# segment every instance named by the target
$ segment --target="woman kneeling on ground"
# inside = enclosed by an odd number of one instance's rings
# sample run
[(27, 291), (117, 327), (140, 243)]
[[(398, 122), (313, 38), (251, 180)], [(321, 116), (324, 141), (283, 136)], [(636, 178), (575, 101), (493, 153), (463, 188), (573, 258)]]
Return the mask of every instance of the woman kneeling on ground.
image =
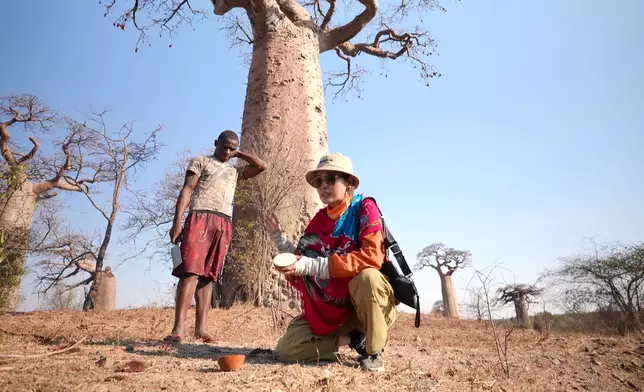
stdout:
[(307, 172), (306, 181), (317, 190), (321, 200), (326, 205), (312, 218), (296, 248), (287, 238), (275, 216), (265, 219), (265, 224), (280, 253), (294, 253), (298, 259), (296, 263), (287, 267), (276, 267), (301, 294), (303, 313), (293, 320), (277, 345), (277, 351), (281, 360), (286, 362), (336, 360), (339, 347), (348, 345), (358, 352), (360, 365), (368, 371), (384, 371), (381, 355), (388, 339), (388, 329), (396, 319), (397, 313), (393, 290), (387, 279), (379, 270), (385, 258), (382, 223), (378, 208), (374, 201), (354, 192), (359, 184), (359, 178), (353, 174), (352, 162), (349, 158), (337, 153), (323, 157), (315, 170)]

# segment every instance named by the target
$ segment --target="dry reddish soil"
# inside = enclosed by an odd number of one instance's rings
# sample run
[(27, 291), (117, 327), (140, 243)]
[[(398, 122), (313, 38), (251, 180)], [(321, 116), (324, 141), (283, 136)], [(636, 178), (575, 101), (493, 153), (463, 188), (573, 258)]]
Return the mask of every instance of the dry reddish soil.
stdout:
[[(270, 310), (238, 306), (228, 310), (213, 310), (210, 314), (210, 330), (218, 339), (216, 343), (205, 345), (188, 338), (174, 349), (166, 349), (158, 342), (170, 330), (173, 319), (173, 309), (138, 309), (99, 313), (65, 312), (37, 312), (0, 315), (0, 391), (148, 391), (393, 391), (635, 391), (644, 388), (644, 339), (552, 333), (548, 337), (533, 331), (513, 331), (508, 342), (509, 378), (502, 369), (490, 326), (474, 321), (452, 320), (425, 315), (420, 329), (414, 329), (412, 316), (402, 316), (393, 329), (385, 356), (387, 371), (380, 374), (369, 374), (358, 369), (352, 353), (347, 350), (340, 353), (338, 362), (303, 365), (278, 363), (271, 349), (291, 318)], [(227, 353), (247, 353), (246, 363), (240, 372), (221, 372), (215, 358)], [(194, 321), (194, 310), (191, 310), (189, 322)], [(498, 326), (502, 342), (504, 329)]]

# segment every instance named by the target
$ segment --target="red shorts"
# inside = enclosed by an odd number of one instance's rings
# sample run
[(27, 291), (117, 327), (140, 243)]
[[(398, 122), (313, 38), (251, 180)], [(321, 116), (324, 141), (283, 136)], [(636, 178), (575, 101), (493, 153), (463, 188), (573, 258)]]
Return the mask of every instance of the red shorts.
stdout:
[(230, 218), (208, 211), (191, 211), (184, 224), (180, 247), (182, 259), (182, 263), (172, 270), (172, 275), (180, 278), (188, 274), (194, 274), (211, 280), (217, 281), (223, 267), (225, 257), (229, 249), (232, 235), (232, 226)]

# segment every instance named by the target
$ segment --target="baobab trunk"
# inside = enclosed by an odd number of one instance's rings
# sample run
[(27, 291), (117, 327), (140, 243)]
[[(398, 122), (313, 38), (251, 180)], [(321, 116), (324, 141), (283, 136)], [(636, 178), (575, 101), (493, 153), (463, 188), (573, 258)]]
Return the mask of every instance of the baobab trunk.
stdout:
[(441, 280), (441, 287), (443, 302), (443, 316), (447, 317), (460, 318), (458, 306), (453, 285), (452, 276), (448, 274), (443, 274), (440, 276)]
[[(325, 112), (319, 49), (318, 35), (308, 27), (298, 27), (287, 18), (267, 17), (264, 23), (256, 22), (255, 27), (252, 61), (249, 72), (247, 90), (242, 125), (241, 146), (243, 150), (248, 140), (253, 140), (253, 150), (263, 159), (268, 160), (267, 154), (277, 154), (262, 147), (262, 140), (266, 144), (283, 134), (288, 138), (288, 148), (297, 149), (310, 168), (314, 168), (320, 158), (328, 152)], [(276, 213), (286, 233), (291, 234), (294, 243), (310, 220), (322, 206), (316, 191), (308, 186), (305, 192), (289, 195)], [(235, 295), (252, 300), (253, 294), (248, 292), (252, 279), (257, 279), (244, 264), (270, 262), (266, 260), (255, 260), (243, 256), (246, 249), (235, 249), (224, 279), (223, 298), (224, 306), (229, 306)], [(235, 204), (233, 241), (239, 238), (241, 225), (249, 226), (246, 231), (254, 231), (254, 235), (260, 235), (251, 226), (260, 224), (259, 211), (245, 207), (240, 197), (236, 195)], [(254, 281), (255, 290), (261, 292), (256, 285), (265, 283)], [(245, 240), (244, 246), (258, 242)], [(262, 195), (247, 195), (246, 197), (262, 197)]]
[(95, 273), (99, 275), (98, 279), (100, 283), (98, 287), (96, 297), (94, 301), (94, 310), (101, 311), (110, 311), (115, 309), (116, 305), (116, 281), (110, 267), (106, 267), (104, 271)]
[(518, 295), (518, 298), (514, 301), (516, 317), (517, 317), (517, 326), (521, 328), (531, 329), (532, 325), (530, 317), (528, 312), (527, 305), (524, 295)]
[(26, 179), (23, 166), (13, 166), (11, 175), (5, 201), (0, 204), (0, 311), (15, 311), (18, 303), (20, 284), (29, 247), (29, 239), (37, 196), (33, 190), (33, 184)]

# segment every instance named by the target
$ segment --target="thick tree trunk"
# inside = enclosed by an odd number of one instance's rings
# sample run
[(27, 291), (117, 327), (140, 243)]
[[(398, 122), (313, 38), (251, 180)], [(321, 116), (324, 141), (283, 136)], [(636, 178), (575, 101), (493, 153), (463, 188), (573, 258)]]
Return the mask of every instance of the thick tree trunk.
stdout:
[[(298, 27), (285, 18), (265, 23), (264, 31), (256, 31), (243, 116), (241, 146), (243, 150), (252, 139), (253, 151), (268, 162), (272, 161), (269, 155), (283, 152), (262, 148), (262, 144), (267, 145), (285, 134), (289, 145), (285, 148), (297, 149), (309, 169), (314, 167), (322, 156), (328, 152), (324, 99), (319, 58), (319, 45), (317, 33), (306, 27)], [(270, 260), (257, 260), (262, 256), (253, 256), (250, 248), (259, 242), (250, 236), (261, 235), (259, 210), (244, 206), (244, 200), (263, 198), (262, 195), (244, 195), (243, 200), (239, 191), (235, 198), (233, 247), (224, 282), (222, 305), (229, 306), (236, 296), (248, 290), (251, 281), (257, 279), (256, 264), (270, 262)], [(295, 242), (314, 214), (322, 207), (315, 189), (306, 186), (303, 191), (293, 192), (282, 203), (276, 212), (286, 232), (292, 235)], [(263, 275), (256, 284), (264, 285)], [(241, 241), (242, 236), (250, 237)]]
[(103, 272), (103, 267), (105, 260), (107, 249), (109, 245), (113, 228), (119, 208), (119, 201), (123, 183), (126, 181), (127, 172), (127, 166), (129, 157), (128, 148), (125, 147), (120, 165), (119, 173), (115, 180), (111, 204), (111, 211), (108, 218), (103, 239), (96, 258), (96, 267), (92, 284), (84, 302), (83, 309), (85, 311), (96, 308), (97, 304), (101, 296), (112, 292), (112, 287), (103, 288), (104, 281), (107, 277), (108, 281), (114, 283), (113, 292), (113, 300), (115, 304), (116, 289), (115, 282), (109, 280), (110, 276), (114, 278), (108, 266)]
[[(33, 191), (33, 184), (23, 178), (21, 168), (15, 168), (8, 193), (4, 202), (0, 204), (0, 311), (15, 311), (19, 297), (19, 289), (29, 248), (29, 240), (36, 201), (36, 195)], [(14, 187), (10, 186), (13, 182)]]
[(101, 311), (110, 311), (115, 309), (116, 305), (116, 280), (109, 266), (102, 272), (96, 274), (101, 276), (99, 277), (100, 284), (98, 287), (94, 303), (94, 310)]
[(524, 295), (519, 295), (515, 300), (514, 302), (517, 321), (517, 326), (521, 328), (530, 329), (532, 328), (531, 320), (528, 312), (527, 305)]
[(443, 302), (443, 316), (447, 317), (460, 318), (458, 306), (453, 285), (452, 276), (445, 274), (441, 274), (441, 287)]

